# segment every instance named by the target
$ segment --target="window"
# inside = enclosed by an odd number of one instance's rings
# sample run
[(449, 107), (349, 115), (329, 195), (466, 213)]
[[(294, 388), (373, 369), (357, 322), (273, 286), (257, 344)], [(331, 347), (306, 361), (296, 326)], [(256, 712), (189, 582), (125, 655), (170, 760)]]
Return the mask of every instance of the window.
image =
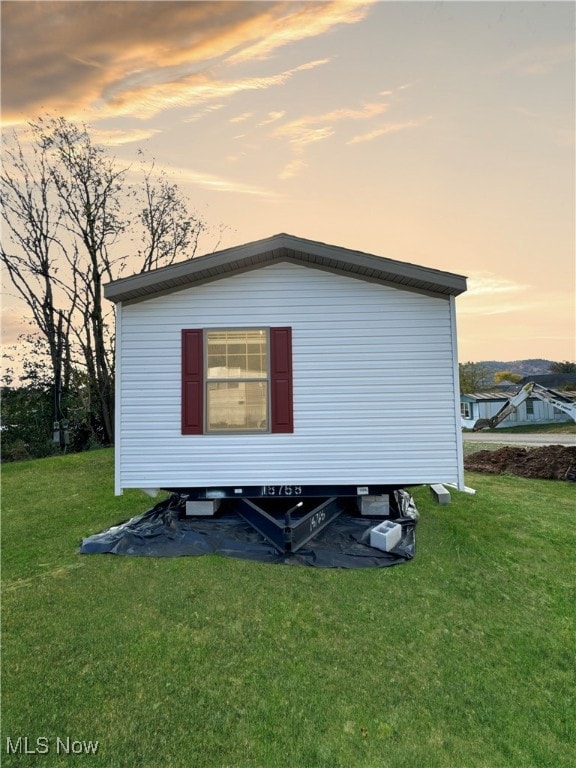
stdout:
[(534, 414), (534, 401), (530, 399), (529, 398), (526, 402), (526, 412), (527, 416), (533, 416)]
[(182, 330), (182, 434), (276, 432), (293, 432), (291, 328), (252, 328), (246, 329)]
[(247, 330), (206, 330), (206, 432), (239, 431), (268, 431), (269, 418), (268, 413), (268, 335), (265, 329), (251, 329)]
[(461, 401), (460, 405), (461, 413), (461, 417), (464, 419), (472, 419), (472, 403)]

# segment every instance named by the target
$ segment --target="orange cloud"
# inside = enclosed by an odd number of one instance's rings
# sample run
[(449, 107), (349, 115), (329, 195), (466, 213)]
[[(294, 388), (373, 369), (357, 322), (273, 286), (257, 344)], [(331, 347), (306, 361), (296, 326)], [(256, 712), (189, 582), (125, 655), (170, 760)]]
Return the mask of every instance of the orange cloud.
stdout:
[(32, 3), (4, 0), (2, 12), (2, 104), (5, 124), (18, 124), (45, 112), (56, 112), (70, 118), (97, 119), (130, 113), (136, 116), (150, 117), (162, 110), (228, 96), (242, 90), (269, 87), (283, 83), (296, 72), (315, 67), (324, 62), (312, 62), (271, 77), (232, 79), (214, 75), (215, 71), (226, 72), (233, 64), (268, 55), (277, 48), (327, 31), (335, 25), (358, 21), (367, 13), (367, 3), (333, 2), (164, 2), (96, 1), (92, 2), (50, 1)]
[(420, 126), (429, 120), (431, 118), (425, 118), (418, 120), (411, 120), (402, 122), (385, 124), (367, 133), (358, 135), (349, 140), (347, 144), (351, 145), (364, 142), (371, 141), (386, 134), (399, 132), (407, 129)]
[(291, 144), (300, 147), (328, 138), (333, 135), (335, 131), (331, 124), (337, 122), (345, 120), (364, 120), (383, 113), (388, 106), (383, 103), (370, 103), (365, 105), (360, 109), (355, 109), (340, 108), (320, 115), (306, 116), (288, 122), (276, 128), (273, 133), (277, 137), (286, 137)]
[(352, 120), (367, 120), (381, 114), (387, 110), (387, 103), (379, 103), (366, 103), (360, 109), (340, 108), (321, 114), (304, 116), (278, 126), (273, 130), (273, 135), (278, 138), (286, 138), (296, 156), (283, 170), (280, 175), (281, 179), (291, 178), (307, 165), (300, 157), (307, 146), (332, 137), (336, 132), (333, 124), (341, 121)]
[(245, 112), (241, 114), (231, 118), (229, 120), (230, 123), (238, 123), (243, 122), (249, 119), (253, 116), (253, 112)]
[(518, 296), (530, 290), (531, 286), (517, 282), (508, 278), (489, 272), (480, 272), (471, 274), (468, 280), (468, 290), (459, 300), (459, 315), (486, 315), (505, 314), (526, 310), (532, 308), (533, 299), (529, 299), (527, 303)]
[(119, 146), (135, 142), (141, 142), (161, 132), (155, 129), (105, 130), (101, 130), (91, 129), (91, 137), (96, 144), (110, 146)]
[(279, 179), (286, 179), (291, 178), (298, 175), (303, 168), (308, 164), (301, 158), (296, 158), (288, 163), (279, 175)]
[(517, 293), (527, 289), (531, 286), (517, 282), (490, 272), (479, 272), (471, 274), (468, 280), (468, 289), (466, 293), (467, 297), (475, 297), (488, 295)]
[(365, 17), (372, 1), (362, 2), (358, 0), (334, 0), (330, 2), (324, 2), (319, 4), (315, 2), (291, 4), (297, 9), (290, 16), (288, 24), (286, 18), (273, 15), (269, 18), (267, 33), (251, 45), (228, 58), (231, 63), (239, 63), (250, 59), (267, 58), (271, 52), (283, 45), (323, 34), (333, 27), (339, 24), (351, 24), (356, 23)]
[(215, 99), (220, 99), (243, 92), (263, 90), (284, 84), (296, 73), (324, 64), (325, 60), (305, 64), (275, 75), (226, 80), (215, 78), (206, 73), (188, 75), (172, 81), (161, 81), (154, 84), (148, 83), (130, 88), (114, 89), (118, 92), (105, 93), (108, 113), (116, 115), (130, 115), (142, 119), (149, 118), (168, 108), (189, 106), (203, 103)]
[(258, 123), (259, 127), (265, 126), (275, 122), (279, 120), (286, 115), (286, 110), (280, 110), (278, 111), (273, 111), (268, 113), (268, 117)]
[(233, 179), (179, 165), (177, 168), (167, 164), (154, 162), (153, 169), (156, 174), (165, 173), (167, 177), (174, 180), (179, 184), (184, 183), (193, 185), (208, 190), (218, 192), (230, 192), (268, 199), (278, 197), (278, 195), (270, 190)]

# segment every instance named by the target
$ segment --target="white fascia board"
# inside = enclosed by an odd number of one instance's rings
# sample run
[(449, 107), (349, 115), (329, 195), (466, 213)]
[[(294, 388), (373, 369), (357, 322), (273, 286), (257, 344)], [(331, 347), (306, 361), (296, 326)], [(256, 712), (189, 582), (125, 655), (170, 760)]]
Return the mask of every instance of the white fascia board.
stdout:
[(123, 490), (121, 483), (121, 449), (122, 419), (121, 410), (122, 394), (121, 390), (122, 386), (122, 304), (120, 301), (116, 306), (115, 354), (115, 419), (114, 442), (115, 484), (115, 495), (123, 495)]
[(456, 301), (454, 296), (450, 296), (450, 310), (451, 332), (453, 363), (454, 408), (455, 412), (454, 420), (456, 436), (457, 454), (458, 490), (465, 490), (464, 477), (463, 442), (461, 425), (460, 402), (459, 370), (458, 357), (458, 344), (456, 314)]

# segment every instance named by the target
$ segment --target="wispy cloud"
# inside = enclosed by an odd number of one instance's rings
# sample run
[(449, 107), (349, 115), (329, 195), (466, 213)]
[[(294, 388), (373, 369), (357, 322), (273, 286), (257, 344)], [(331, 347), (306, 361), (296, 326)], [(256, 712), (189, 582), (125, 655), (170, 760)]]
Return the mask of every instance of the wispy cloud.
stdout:
[(253, 112), (246, 112), (239, 115), (238, 115), (229, 119), (230, 124), (231, 123), (238, 123), (243, 122), (249, 119), (253, 116)]
[(366, 2), (359, 0), (334, 0), (330, 2), (291, 3), (295, 11), (289, 17), (288, 24), (286, 17), (276, 15), (273, 11), (268, 19), (266, 34), (261, 36), (250, 45), (229, 57), (228, 62), (233, 63), (239, 63), (251, 59), (260, 59), (269, 57), (272, 52), (283, 45), (323, 34), (335, 26), (342, 24), (353, 24), (362, 20), (366, 15), (373, 0)]
[(531, 286), (491, 272), (479, 272), (471, 275), (468, 280), (468, 291), (459, 298), (459, 314), (468, 315), (481, 315), (486, 316), (515, 313), (528, 310), (535, 307), (532, 298), (527, 301), (522, 296), (530, 292)]
[(344, 121), (368, 120), (385, 112), (387, 108), (387, 104), (383, 102), (370, 102), (363, 105), (359, 108), (339, 108), (320, 114), (304, 116), (281, 124), (274, 128), (273, 136), (277, 138), (286, 139), (295, 157), (287, 165), (280, 174), (280, 179), (286, 179), (294, 176), (307, 164), (302, 160), (302, 155), (307, 147), (330, 138), (336, 133), (335, 124)]
[(206, 73), (185, 76), (176, 81), (148, 84), (130, 89), (125, 88), (117, 93), (106, 94), (107, 110), (116, 115), (130, 115), (143, 119), (153, 117), (168, 108), (185, 107), (231, 96), (250, 91), (259, 91), (283, 85), (297, 73), (323, 65), (328, 61), (319, 59), (270, 76), (250, 77), (226, 80), (216, 78)]
[(301, 149), (308, 145), (331, 137), (335, 132), (332, 126), (328, 126), (315, 127), (312, 125), (307, 125), (303, 124), (294, 124), (285, 130), (281, 130), (277, 132), (277, 136), (286, 136), (291, 145), (297, 149)]
[(113, 130), (93, 129), (91, 132), (91, 137), (96, 144), (108, 146), (119, 146), (136, 142), (141, 142), (162, 132), (157, 129), (135, 129), (125, 130), (117, 129)]
[(418, 84), (418, 81), (411, 81), (400, 85), (393, 88), (389, 88), (385, 90), (379, 92), (379, 96), (386, 98), (389, 100), (395, 98), (404, 91), (410, 89), (414, 87)]
[(304, 150), (309, 146), (333, 137), (337, 132), (337, 123), (361, 121), (373, 124), (370, 130), (360, 133), (345, 141), (347, 146), (371, 141), (386, 134), (394, 133), (421, 126), (431, 118), (430, 116), (408, 120), (392, 122), (382, 122), (379, 118), (393, 108), (401, 93), (417, 85), (419, 81), (411, 81), (378, 92), (376, 100), (367, 102), (356, 108), (341, 107), (319, 114), (307, 115), (276, 125), (272, 135), (277, 138), (283, 138), (287, 140), (294, 156), (280, 173), (279, 178), (288, 179), (298, 174), (308, 164), (303, 161)]
[(273, 111), (268, 113), (268, 117), (262, 120), (258, 123), (258, 127), (263, 127), (278, 121), (286, 115), (286, 110), (282, 110), (280, 111)]
[(255, 2), (165, 2), (158, 0), (143, 2), (82, 2), (46, 0), (42, 3), (4, 2), (2, 17), (3, 120), (5, 124), (21, 123), (42, 113), (56, 112), (69, 118), (94, 120), (121, 115), (150, 117), (166, 109), (225, 98), (243, 91), (261, 89), (283, 84), (294, 74), (318, 66), (326, 61), (311, 62), (271, 76), (237, 78), (229, 75), (235, 65), (268, 56), (282, 46), (325, 33), (337, 25), (355, 23), (366, 15), (369, 3), (338, 0), (317, 3)]
[(209, 104), (193, 113), (182, 121), (186, 123), (195, 122), (204, 118), (208, 116), (214, 112), (218, 111), (224, 108), (226, 104), (220, 103), (215, 104)]
[(299, 144), (300, 136), (308, 134), (312, 130), (317, 130), (316, 126), (320, 126), (319, 130), (332, 129), (331, 124), (346, 120), (366, 120), (383, 113), (387, 108), (387, 104), (382, 102), (365, 103), (360, 109), (340, 108), (321, 114), (304, 116), (286, 123), (276, 128), (274, 132), (276, 136), (285, 136)]
[(560, 66), (570, 62), (572, 70), (574, 66), (575, 46), (573, 42), (561, 45), (537, 45), (511, 56), (499, 65), (500, 70), (509, 70), (525, 76), (538, 76), (550, 74)]
[[(469, 281), (470, 291), (458, 297), (459, 335), (461, 359), (488, 359), (513, 354), (517, 357), (549, 356), (553, 359), (569, 359), (573, 356), (574, 344), (575, 312), (573, 292), (565, 290), (564, 285), (554, 289), (545, 289), (517, 282), (513, 279), (492, 273), (481, 273), (473, 276)], [(557, 351), (553, 352), (537, 351), (547, 349)]]
[(295, 158), (290, 162), (286, 165), (279, 175), (279, 178), (283, 180), (291, 178), (298, 175), (303, 169), (308, 164), (301, 158)]
[(412, 88), (417, 85), (418, 81), (413, 81), (402, 84), (395, 89), (397, 91), (401, 91), (406, 90)]
[(412, 128), (418, 127), (422, 125), (430, 119), (430, 117), (419, 119), (406, 121), (395, 123), (387, 123), (366, 133), (357, 135), (348, 141), (347, 144), (352, 145), (367, 142), (388, 134), (400, 132)]
[(466, 293), (467, 297), (475, 297), (484, 295), (507, 294), (516, 294), (526, 290), (531, 286), (514, 281), (491, 272), (481, 272), (473, 273), (468, 280), (468, 289)]
[(190, 184), (210, 191), (228, 193), (234, 193), (269, 199), (279, 197), (276, 193), (265, 188), (245, 183), (238, 180), (179, 165), (175, 167), (168, 164), (154, 162), (153, 169), (156, 174), (164, 173), (169, 178), (180, 184)]

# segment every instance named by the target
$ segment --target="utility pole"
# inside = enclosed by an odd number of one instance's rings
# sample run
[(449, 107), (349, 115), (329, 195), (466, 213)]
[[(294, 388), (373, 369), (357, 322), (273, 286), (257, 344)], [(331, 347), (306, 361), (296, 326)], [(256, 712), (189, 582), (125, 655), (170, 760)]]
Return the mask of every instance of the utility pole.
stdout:
[(63, 333), (63, 315), (61, 311), (58, 311), (57, 341), (56, 356), (56, 364), (54, 372), (54, 411), (53, 434), (53, 442), (59, 445), (61, 452), (65, 452), (69, 441), (68, 422), (63, 416), (61, 403), (62, 395), (62, 362), (64, 342)]

